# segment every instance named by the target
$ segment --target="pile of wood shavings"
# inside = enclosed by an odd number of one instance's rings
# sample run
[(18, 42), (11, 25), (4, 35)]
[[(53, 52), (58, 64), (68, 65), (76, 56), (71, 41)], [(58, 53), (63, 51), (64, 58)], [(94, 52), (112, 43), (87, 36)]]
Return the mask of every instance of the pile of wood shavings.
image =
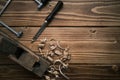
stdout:
[[(48, 60), (51, 64), (49, 67), (49, 69), (47, 71), (48, 74), (45, 74), (44, 76), (46, 80), (57, 80), (55, 79), (60, 78), (61, 74), (64, 78), (69, 79), (69, 77), (64, 74), (62, 70), (64, 69), (68, 69), (69, 63), (69, 62), (71, 59), (71, 54), (69, 53), (69, 49), (68, 45), (66, 48), (64, 48), (60, 46), (60, 42), (54, 39), (49, 40), (49, 41), (46, 39), (42, 39), (40, 42), (40, 44), (38, 44), (39, 54), (40, 52), (39, 56), (40, 55), (44, 58)], [(45, 47), (47, 47), (47, 50), (45, 50)]]

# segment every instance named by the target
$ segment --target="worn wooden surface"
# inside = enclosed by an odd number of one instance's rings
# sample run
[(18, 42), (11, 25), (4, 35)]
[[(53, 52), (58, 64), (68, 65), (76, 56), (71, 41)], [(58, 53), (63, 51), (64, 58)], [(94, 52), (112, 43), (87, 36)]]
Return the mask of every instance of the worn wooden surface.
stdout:
[[(37, 6), (35, 2), (31, 0), (13, 0), (12, 2), (4, 14), (0, 18), (0, 19), (13, 28), (17, 31), (23, 30), (24, 34), (22, 38), (18, 39), (10, 32), (1, 26), (0, 29), (4, 31), (10, 35), (14, 38), (18, 40), (33, 51), (37, 53), (38, 53), (37, 46), (38, 42), (39, 44), (39, 39), (41, 39), (45, 37), (48, 39), (54, 38), (61, 41), (63, 47), (64, 46), (69, 45), (70, 47), (70, 52), (72, 55), (72, 59), (70, 63), (70, 67), (68, 71), (66, 73), (71, 79), (69, 80), (120, 80), (120, 1), (118, 0), (61, 0), (64, 2), (64, 6), (62, 10), (56, 15), (54, 20), (52, 22), (46, 29), (36, 42), (34, 44), (30, 44), (31, 39), (40, 27), (40, 26), (43, 22), (45, 18), (51, 11), (55, 5), (57, 1), (58, 0), (51, 0), (51, 2), (44, 8), (40, 11), (37, 11)], [(16, 64), (16, 63), (12, 61), (7, 57), (2, 54), (0, 54), (0, 80), (40, 80), (40, 78)], [(115, 65), (119, 67), (115, 67), (116, 71), (111, 68)], [(60, 80), (62, 80), (61, 77)]]

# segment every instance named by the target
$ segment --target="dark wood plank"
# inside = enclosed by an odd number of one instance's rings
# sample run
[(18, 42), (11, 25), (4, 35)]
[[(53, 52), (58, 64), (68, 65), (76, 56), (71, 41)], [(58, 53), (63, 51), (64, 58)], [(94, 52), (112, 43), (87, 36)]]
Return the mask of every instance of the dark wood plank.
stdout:
[(23, 80), (28, 79), (32, 80), (33, 78), (36, 79), (37, 78), (38, 80), (39, 77), (35, 75), (31, 72), (28, 71), (22, 67), (18, 65), (6, 65), (8, 66), (4, 65), (0, 65), (0, 79), (8, 80), (6, 79), (13, 80), (20, 80), (25, 79)]
[[(81, 80), (102, 80), (100, 79), (105, 80), (119, 80), (120, 76), (119, 72), (114, 72), (112, 68), (112, 65), (71, 65), (67, 72), (66, 73), (71, 79), (69, 80), (76, 80), (74, 79)], [(4, 66), (6, 65), (1, 65), (0, 68), (0, 79), (9, 80), (7, 79), (12, 80), (29, 80), (27, 79), (32, 80), (38, 80), (41, 79), (32, 73), (26, 70), (18, 65), (12, 65)], [(62, 79), (62, 77), (59, 79), (57, 80), (61, 80), (61, 79), (63, 80), (65, 79)]]
[[(55, 0), (51, 0), (47, 6), (40, 11), (37, 11), (37, 4), (32, 0), (12, 0), (12, 2), (0, 19), (1, 20), (17, 31), (23, 30), (25, 32), (24, 33), (23, 37), (19, 39), (14, 35), (10, 32), (4, 28), (0, 26), (0, 30), (2, 30), (28, 47), (33, 51), (38, 54), (37, 46), (40, 40), (46, 37), (47, 39), (51, 39), (53, 38), (61, 41), (61, 46), (66, 47), (68, 44), (70, 47), (70, 52), (72, 55), (72, 59), (70, 62), (70, 66), (67, 72), (66, 73), (71, 79), (69, 80), (120, 80), (120, 27), (119, 29), (120, 23), (120, 9), (119, 11), (120, 5), (119, 6), (120, 2), (119, 0), (61, 0), (64, 2), (64, 6), (62, 10), (55, 17), (51, 24), (47, 27), (43, 33), (35, 43), (31, 44), (30, 43), (30, 42), (32, 38), (38, 30), (46, 17), (51, 11), (54, 7), (57, 1)], [(11, 60), (6, 56), (5, 55), (0, 53), (0, 80), (45, 80), (38, 77), (37, 76), (21, 67)], [(118, 70), (116, 71), (112, 69), (113, 64), (114, 65), (118, 66)], [(62, 76), (61, 78), (57, 80), (64, 80)]]
[[(98, 64), (96, 63), (105, 64), (116, 64), (120, 63), (120, 59), (119, 61), (120, 55), (120, 37), (120, 28), (118, 27), (102, 27), (104, 28), (99, 27), (97, 28), (93, 27), (89, 28), (89, 27), (84, 28), (82, 27), (72, 28), (64, 27), (60, 28), (56, 27), (48, 27), (43, 33), (39, 39), (43, 39), (45, 36), (49, 41), (52, 38), (54, 38), (61, 41), (62, 46), (65, 47), (68, 45), (70, 46), (70, 53), (72, 54), (72, 58), (71, 63), (91, 63)], [(37, 33), (35, 32), (39, 29), (36, 27), (22, 27), (18, 28), (13, 28), (18, 31), (23, 29), (24, 31), (25, 32), (23, 37), (19, 39), (16, 40), (18, 40), (26, 46), (30, 48), (33, 51), (37, 53), (38, 53), (37, 45), (39, 44), (39, 40), (33, 44), (30, 44), (32, 38), (34, 33)], [(7, 30), (1, 27), (2, 30), (11, 35), (15, 38), (16, 37)], [(2, 58), (0, 64), (7, 64), (5, 61), (6, 58)], [(13, 63), (14, 62), (10, 63), (13, 64)]]
[[(112, 27), (84, 27), (86, 28), (82, 27), (61, 27), (63, 28), (55, 27), (47, 27), (39, 38), (38, 40), (39, 42), (39, 39), (45, 38), (45, 37), (49, 39), (54, 38), (61, 41), (86, 41), (84, 40), (92, 41), (90, 40), (97, 41), (107, 41), (115, 43), (119, 43), (120, 37), (120, 28), (118, 27), (114, 27), (114, 26)], [(17, 31), (23, 31), (24, 34), (23, 34), (22, 38), (20, 38), (17, 40), (22, 41), (30, 41), (36, 33), (40, 27), (31, 27), (27, 26), (29, 27), (10, 27)], [(13, 37), (17, 39), (11, 32), (1, 26), (0, 25), (0, 29), (8, 34)]]
[[(80, 53), (74, 53), (76, 52), (72, 53), (74, 52), (70, 52), (72, 55), (72, 61), (71, 59), (70, 63), (75, 64), (84, 64), (82, 63), (91, 64), (112, 64), (110, 65), (119, 64), (120, 63), (120, 59), (119, 61), (120, 57), (120, 56), (119, 52), (118, 54), (112, 53), (82, 53), (78, 52)], [(1, 55), (3, 56), (0, 56), (0, 62), (1, 60), (0, 64), (16, 64), (16, 63), (9, 59), (5, 56)], [(34, 53), (41, 54), (37, 52), (36, 52)]]
[(4, 65), (16, 64), (17, 63), (12, 60), (7, 56), (2, 53), (0, 53), (0, 66), (1, 64)]
[[(120, 9), (119, 11), (120, 5), (119, 6), (120, 2), (119, 0), (100, 0), (102, 1), (96, 0), (73, 0), (63, 0), (64, 4), (64, 6), (62, 10), (55, 16), (55, 18), (49, 26), (120, 26)], [(13, 26), (40, 26), (43, 22), (45, 18), (51, 11), (55, 5), (57, 1), (55, 0), (51, 1), (45, 8), (40, 11), (37, 11), (37, 5), (34, 1), (30, 0), (31, 1), (17, 0), (13, 0), (12, 2), (6, 11), (1, 18), (1, 20), (2, 20), (8, 24), (8, 25)]]
[[(112, 63), (110, 64), (118, 63), (120, 62), (119, 58), (120, 58), (119, 54), (120, 54), (120, 36), (120, 28), (116, 27), (105, 27), (101, 28), (89, 27), (84, 28), (82, 27), (76, 29), (76, 27), (74, 28), (62, 27), (64, 28), (56, 27), (48, 27), (43, 33), (39, 39), (42, 39), (46, 37), (49, 40), (53, 38), (54, 38), (61, 41), (62, 46), (65, 47), (68, 45), (70, 46), (70, 52), (72, 55), (72, 59), (71, 63), (105, 63)], [(28, 27), (22, 27), (18, 28), (13, 28), (18, 31), (24, 29), (24, 34), (22, 38), (18, 39), (16, 40), (18, 40), (26, 46), (33, 50), (33, 51), (38, 53), (37, 45), (39, 44), (39, 40), (33, 44), (30, 44), (32, 38), (34, 34), (38, 30), (37, 26), (36, 28)], [(15, 38), (16, 37), (7, 30), (3, 28), (0, 28), (4, 31), (9, 34), (11, 34), (11, 36)], [(4, 60), (3, 58), (1, 64), (3, 64)]]

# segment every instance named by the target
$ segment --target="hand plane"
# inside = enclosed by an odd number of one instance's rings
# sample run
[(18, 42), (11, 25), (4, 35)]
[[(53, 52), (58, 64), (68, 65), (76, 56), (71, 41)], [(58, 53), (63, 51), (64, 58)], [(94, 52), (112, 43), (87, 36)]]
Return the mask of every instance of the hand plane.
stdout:
[(33, 52), (29, 49), (19, 42), (13, 39), (9, 36), (3, 32), (1, 30), (0, 33), (0, 53), (6, 54), (9, 58), (16, 62), (20, 65), (24, 67), (26, 69), (34, 73), (40, 77), (42, 77), (47, 70), (50, 64), (47, 60), (40, 56), (38, 56)]

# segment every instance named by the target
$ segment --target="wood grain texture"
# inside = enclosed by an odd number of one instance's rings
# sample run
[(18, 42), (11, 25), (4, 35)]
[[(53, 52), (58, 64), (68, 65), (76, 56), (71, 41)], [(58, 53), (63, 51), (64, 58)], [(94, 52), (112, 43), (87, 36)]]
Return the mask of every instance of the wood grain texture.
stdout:
[[(120, 38), (120, 28), (118, 27), (112, 26), (114, 27), (84, 27), (86, 28), (82, 27), (63, 27), (61, 28), (57, 26), (55, 27), (47, 27), (42, 34), (38, 39), (38, 40), (47, 37), (49, 39), (54, 38), (61, 41), (83, 41), (87, 40), (90, 41), (88, 40), (105, 41), (110, 41), (115, 42), (113, 43), (119, 42)], [(25, 32), (24, 33), (22, 37), (23, 38), (20, 38), (17, 40), (22, 41), (27, 41), (31, 40), (36, 33), (40, 27), (31, 27), (27, 26), (29, 27), (10, 27), (12, 28), (18, 32), (21, 31)], [(11, 36), (17, 39), (12, 33), (5, 28), (1, 26), (0, 27), (1, 31), (2, 30)]]
[[(66, 73), (66, 74), (70, 76), (71, 79), (69, 80), (76, 80), (74, 79), (79, 80), (102, 80), (100, 79), (105, 80), (119, 80), (120, 76), (119, 77), (119, 73), (113, 71), (111, 67), (111, 65), (104, 66), (100, 65), (93, 66), (91, 65), (92, 66), (88, 65), (90, 66), (85, 65), (79, 66), (81, 65), (71, 65), (69, 69)], [(18, 65), (12, 65), (4, 66), (6, 65), (1, 65), (0, 67), (0, 71), (4, 73), (0, 73), (0, 77), (1, 77), (0, 79), (9, 80), (26, 80), (30, 79), (28, 80), (34, 80), (32, 79), (37, 80), (43, 80), (45, 79), (41, 79), (32, 73), (28, 71), (27, 71), (23, 68)], [(60, 79), (64, 80), (66, 80), (62, 78), (64, 77), (62, 77), (59, 79), (56, 80), (62, 80)]]
[[(36, 42), (32, 44), (30, 43), (32, 39), (32, 38), (38, 30), (46, 17), (51, 11), (54, 7), (57, 1), (55, 0), (51, 0), (48, 5), (41, 10), (42, 11), (37, 11), (37, 4), (32, 0), (12, 0), (12, 2), (0, 19), (1, 20), (17, 31), (23, 31), (24, 35), (20, 38), (19, 39), (13, 34), (6, 29), (1, 26), (0, 25), (0, 29), (19, 41), (23, 44), (28, 47), (33, 51), (38, 54), (39, 52), (37, 48), (38, 43), (39, 44), (40, 40), (46, 37), (48, 40), (53, 38), (57, 40), (61, 41), (61, 46), (66, 47), (68, 44), (70, 47), (70, 52), (72, 55), (72, 59), (70, 62), (70, 66), (68, 70), (66, 73), (70, 78), (70, 80), (120, 80), (120, 8), (120, 1), (118, 0), (61, 0), (64, 2), (64, 6), (62, 10), (55, 17), (51, 24), (48, 26)], [(37, 76), (21, 67), (11, 60), (6, 56), (5, 55), (0, 53), (0, 80), (45, 80), (38, 77)], [(64, 80), (62, 76), (61, 78), (56, 80)], [(116, 66), (115, 70), (111, 67)]]
[[(96, 0), (73, 0), (63, 0), (64, 4), (64, 6), (62, 10), (55, 16), (55, 18), (49, 26), (120, 26), (120, 7), (120, 1), (118, 0), (100, 0), (102, 1)], [(52, 0), (46, 7), (39, 11), (37, 9), (37, 5), (34, 1), (30, 0), (29, 1), (19, 0), (13, 0), (12, 2), (6, 11), (5, 14), (2, 15), (1, 20), (2, 20), (8, 24), (8, 25), (13, 26), (40, 26), (43, 22), (45, 18), (51, 11), (55, 5), (57, 1), (56, 0)]]
[[(45, 37), (48, 39), (54, 38), (61, 41), (61, 46), (66, 47), (68, 44), (70, 47), (70, 52), (72, 55), (72, 59), (70, 63), (70, 68), (66, 73), (71, 79), (69, 80), (102, 80), (114, 80), (112, 79), (119, 80), (120, 78), (120, 74), (119, 69), (116, 73), (112, 68), (112, 66), (115, 65), (120, 66), (120, 52), (119, 48), (120, 48), (119, 42), (120, 40), (119, 36), (120, 32), (119, 27), (85, 27), (87, 28), (81, 27), (61, 27), (63, 28), (55, 27), (48, 27), (39, 38), (39, 39), (43, 39)], [(1, 67), (0, 72), (4, 72), (6, 74), (0, 73), (1, 77), (0, 79), (4, 79), (6, 80), (9, 78), (13, 79), (14, 80), (20, 80), (24, 79), (25, 80), (30, 79), (30, 80), (34, 79), (36, 80), (40, 79), (40, 78), (20, 67), (15, 63), (2, 54), (0, 58), (0, 69)], [(18, 39), (19, 41), (31, 49), (36, 53), (39, 53), (37, 49), (37, 46), (39, 42), (39, 40), (33, 44), (30, 44), (31, 39), (38, 29), (38, 27), (11, 27), (17, 31), (22, 30), (24, 30), (24, 34), (22, 38)], [(7, 30), (5, 28), (1, 27), (1, 30), (5, 31), (7, 33), (12, 36), (12, 37), (17, 39), (16, 37)], [(64, 80), (61, 76), (60, 80)], [(6, 72), (7, 70), (7, 74)]]
[[(63, 47), (66, 47), (68, 44), (70, 47), (70, 53), (72, 54), (72, 58), (71, 63), (90, 63), (111, 64), (116, 64), (120, 63), (120, 59), (119, 61), (120, 55), (120, 38), (119, 33), (120, 35), (120, 28), (118, 27), (85, 27), (87, 28), (81, 27), (74, 28), (72, 27), (61, 27), (63, 28), (55, 27), (48, 27), (34, 44), (30, 44), (31, 40), (33, 36), (39, 28), (31, 27), (21, 27), (19, 28), (15, 27), (11, 27), (17, 31), (22, 30), (24, 30), (24, 34), (22, 38), (18, 39), (23, 44), (31, 49), (35, 52), (38, 53), (38, 51), (37, 47), (39, 43), (40, 39), (42, 39), (46, 37), (49, 40), (53, 38), (57, 40), (60, 40)], [(2, 28), (0, 29), (9, 34), (13, 37), (17, 39), (16, 37), (7, 30), (6, 29), (1, 27)], [(0, 64), (7, 64), (7, 62), (3, 61), (4, 62), (0, 62)], [(5, 56), (5, 59), (3, 57), (2, 60), (3, 60), (7, 59), (6, 58)], [(8, 61), (8, 63), (14, 63), (9, 61)]]

